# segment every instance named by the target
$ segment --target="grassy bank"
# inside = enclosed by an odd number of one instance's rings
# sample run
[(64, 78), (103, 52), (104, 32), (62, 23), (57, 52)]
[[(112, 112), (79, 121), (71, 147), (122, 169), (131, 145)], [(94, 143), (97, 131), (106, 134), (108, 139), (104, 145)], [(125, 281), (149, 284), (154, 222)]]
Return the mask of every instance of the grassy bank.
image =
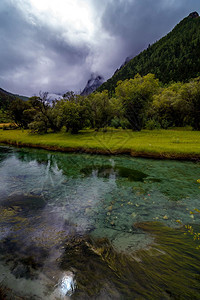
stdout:
[(75, 151), (93, 153), (112, 154), (125, 153), (133, 156), (178, 159), (200, 159), (200, 132), (188, 130), (153, 130), (155, 131), (144, 130), (140, 132), (134, 132), (130, 130), (115, 130), (111, 129), (106, 132), (96, 132), (92, 130), (85, 130), (76, 135), (72, 135), (69, 133), (59, 132), (61, 133), (50, 133), (43, 135), (30, 134), (27, 130), (0, 130), (0, 143), (4, 143), (12, 145), (34, 147), (52, 150), (66, 151)]

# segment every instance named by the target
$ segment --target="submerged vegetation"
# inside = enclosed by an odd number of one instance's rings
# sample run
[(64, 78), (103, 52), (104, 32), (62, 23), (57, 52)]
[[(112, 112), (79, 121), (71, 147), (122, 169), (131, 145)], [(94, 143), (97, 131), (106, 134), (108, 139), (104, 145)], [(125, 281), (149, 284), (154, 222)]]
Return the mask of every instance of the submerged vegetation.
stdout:
[(17, 149), (2, 146), (0, 150), (0, 231), (1, 235), (0, 252), (0, 266), (2, 271), (0, 275), (0, 298), (5, 299), (64, 299), (56, 293), (61, 277), (71, 272), (75, 279), (75, 291), (71, 299), (198, 299), (200, 288), (199, 276), (200, 270), (200, 251), (195, 248), (199, 244), (187, 232), (186, 227), (177, 225), (176, 220), (180, 219), (183, 223), (192, 225), (195, 231), (199, 224), (199, 215), (192, 217), (189, 213), (199, 202), (199, 163), (183, 162), (133, 158), (125, 156), (108, 156), (81, 154), (70, 154), (32, 149)]

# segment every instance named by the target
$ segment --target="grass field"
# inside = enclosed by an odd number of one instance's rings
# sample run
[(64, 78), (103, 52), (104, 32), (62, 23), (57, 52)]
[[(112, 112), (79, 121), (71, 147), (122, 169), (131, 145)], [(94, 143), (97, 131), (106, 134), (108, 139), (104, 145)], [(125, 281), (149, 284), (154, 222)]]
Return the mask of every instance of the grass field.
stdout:
[(196, 159), (200, 158), (200, 132), (180, 129), (172, 130), (155, 130), (151, 131), (147, 130), (143, 130), (140, 132), (134, 132), (130, 130), (118, 130), (110, 129), (106, 132), (96, 132), (92, 130), (85, 130), (76, 135), (72, 135), (69, 133), (62, 132), (58, 133), (50, 133), (42, 135), (31, 134), (26, 130), (21, 130), (0, 130), (0, 143), (12, 144), (13, 145), (43, 148), (51, 150), (72, 151), (78, 151), (98, 153), (125, 153), (137, 156), (168, 158)]

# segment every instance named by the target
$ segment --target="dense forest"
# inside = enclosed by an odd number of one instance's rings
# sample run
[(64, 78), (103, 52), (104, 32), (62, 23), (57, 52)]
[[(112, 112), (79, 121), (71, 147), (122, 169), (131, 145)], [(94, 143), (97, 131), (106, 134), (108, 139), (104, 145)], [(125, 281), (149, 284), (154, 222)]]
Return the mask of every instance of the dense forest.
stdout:
[(127, 128), (139, 131), (144, 128), (149, 129), (176, 127), (191, 126), (195, 130), (200, 130), (200, 77), (191, 80), (187, 83), (176, 82), (164, 87), (160, 81), (156, 79), (154, 74), (149, 74), (142, 77), (138, 74), (132, 79), (127, 79), (123, 81), (119, 81), (113, 97), (109, 97), (108, 91), (96, 92), (88, 96), (77, 95), (72, 92), (68, 92), (63, 95), (63, 99), (55, 101), (50, 105), (48, 101), (48, 93), (42, 93), (38, 96), (31, 97), (27, 102), (20, 99), (16, 99), (12, 101), (8, 110), (9, 116), (20, 128), (30, 129), (31, 132), (38, 133), (57, 132), (61, 130), (71, 131), (71, 133), (77, 133), (84, 128), (91, 128), (96, 130), (105, 129), (109, 126), (116, 128)]
[(126, 64), (119, 70), (106, 82), (97, 90), (99, 91), (108, 90), (111, 96), (114, 92), (118, 81), (133, 78), (138, 73), (142, 76), (152, 72), (162, 83), (167, 83), (181, 81), (186, 82), (193, 78), (200, 76), (200, 18), (197, 13), (192, 13), (181, 21), (171, 32), (157, 42), (150, 46), (145, 50)]
[(23, 96), (10, 93), (0, 88), (0, 123), (10, 122), (11, 121), (9, 117), (9, 108), (11, 103), (15, 100), (19, 98), (20, 99), (26, 101), (30, 98)]

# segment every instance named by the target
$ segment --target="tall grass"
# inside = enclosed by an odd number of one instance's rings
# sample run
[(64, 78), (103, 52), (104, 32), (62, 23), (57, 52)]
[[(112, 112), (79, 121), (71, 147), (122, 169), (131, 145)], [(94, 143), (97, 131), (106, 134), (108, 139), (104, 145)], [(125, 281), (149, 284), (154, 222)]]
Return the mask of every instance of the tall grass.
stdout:
[(162, 157), (168, 157), (178, 156), (182, 157), (186, 156), (192, 158), (192, 156), (200, 156), (200, 132), (188, 130), (143, 130), (140, 132), (134, 132), (130, 130), (110, 129), (106, 132), (102, 131), (98, 132), (91, 130), (82, 130), (79, 134), (75, 135), (63, 132), (57, 133), (50, 133), (42, 135), (31, 134), (26, 130), (21, 130), (0, 130), (0, 142), (3, 143), (28, 146), (35, 146), (43, 148), (44, 147), (55, 150), (66, 150), (72, 148), (71, 150), (95, 151), (125, 153), (132, 153), (132, 155), (156, 155)]

